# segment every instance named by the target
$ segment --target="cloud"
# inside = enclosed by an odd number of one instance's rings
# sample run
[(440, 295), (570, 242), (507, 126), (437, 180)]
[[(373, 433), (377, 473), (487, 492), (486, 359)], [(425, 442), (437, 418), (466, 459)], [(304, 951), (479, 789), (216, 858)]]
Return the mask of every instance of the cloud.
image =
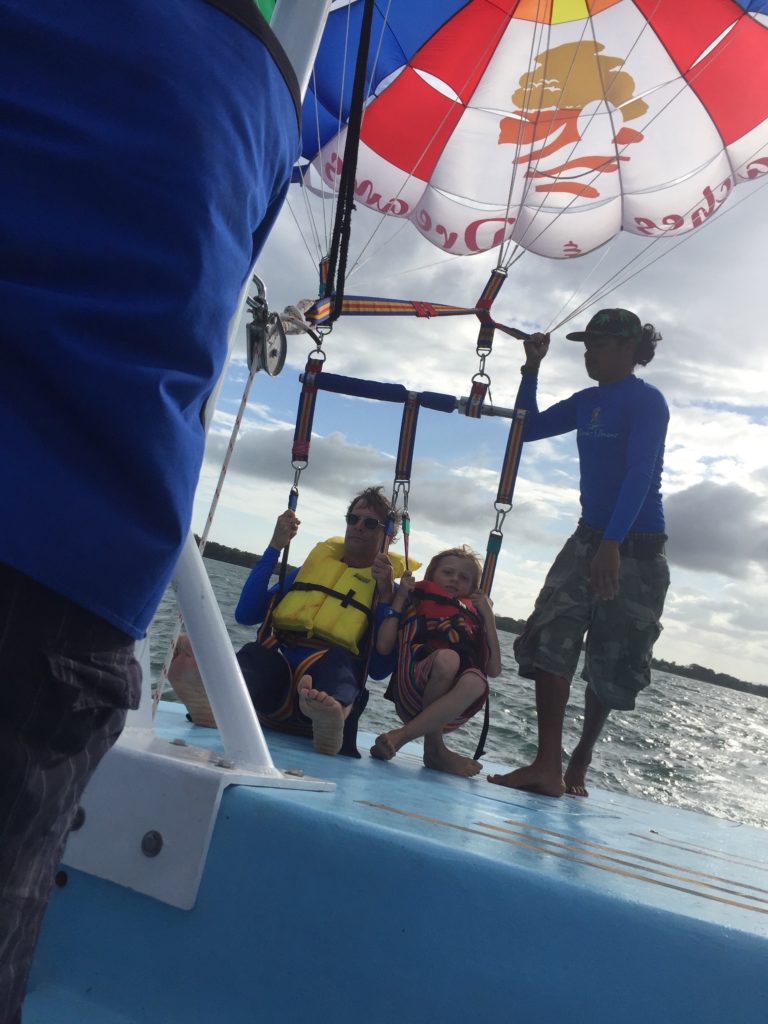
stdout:
[(668, 551), (672, 562), (694, 570), (720, 573), (731, 578), (747, 578), (752, 562), (768, 569), (768, 523), (759, 516), (764, 503), (759, 496), (737, 484), (721, 485), (704, 481), (668, 497), (665, 504), (667, 527), (670, 538)]

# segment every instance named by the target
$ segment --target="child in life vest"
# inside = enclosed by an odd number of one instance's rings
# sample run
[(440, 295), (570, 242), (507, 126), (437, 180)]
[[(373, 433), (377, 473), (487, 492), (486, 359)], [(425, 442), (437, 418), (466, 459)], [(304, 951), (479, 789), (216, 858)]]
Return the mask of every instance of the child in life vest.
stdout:
[(441, 551), (429, 562), (423, 582), (417, 582), (406, 572), (377, 633), (376, 650), (384, 656), (397, 647), (397, 667), (387, 692), (404, 725), (378, 736), (370, 755), (389, 761), (405, 743), (424, 736), (424, 765), (468, 778), (480, 772), (482, 764), (447, 748), (442, 735), (457, 728), (483, 708), (488, 695), (488, 677), (498, 677), (501, 668), (499, 644), (491, 601), (479, 591), (480, 565), (476, 555), (466, 546)]

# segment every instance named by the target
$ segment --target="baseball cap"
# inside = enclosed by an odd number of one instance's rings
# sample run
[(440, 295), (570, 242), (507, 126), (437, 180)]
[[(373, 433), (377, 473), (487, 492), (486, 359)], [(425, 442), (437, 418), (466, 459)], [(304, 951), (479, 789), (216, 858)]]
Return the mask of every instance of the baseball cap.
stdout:
[(592, 317), (584, 331), (573, 332), (566, 335), (566, 339), (583, 342), (590, 338), (603, 337), (615, 337), (635, 341), (640, 341), (642, 334), (642, 326), (640, 320), (636, 314), (625, 309), (617, 308), (601, 310)]

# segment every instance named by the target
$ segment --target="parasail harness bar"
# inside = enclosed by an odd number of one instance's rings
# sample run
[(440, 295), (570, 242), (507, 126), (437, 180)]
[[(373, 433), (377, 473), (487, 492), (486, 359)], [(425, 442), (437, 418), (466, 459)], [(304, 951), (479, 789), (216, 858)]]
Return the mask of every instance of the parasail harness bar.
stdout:
[[(319, 374), (309, 369), (310, 363), (299, 378), (303, 385), (302, 399), (306, 390), (312, 390), (314, 394), (318, 390), (398, 404), (407, 404), (412, 396), (418, 397), (418, 406), (446, 413), (457, 411), (464, 413), (471, 402), (471, 397), (457, 397), (447, 394), (429, 391), (411, 392), (402, 385), (368, 380), (329, 373)], [(480, 411), (483, 416), (494, 416), (512, 419), (517, 414), (515, 409), (498, 406), (482, 406)], [(410, 459), (412, 459), (414, 437), (411, 435), (408, 468), (410, 473)], [(410, 412), (413, 423), (409, 430), (415, 431), (417, 413)], [(401, 461), (403, 441), (401, 432), (401, 449), (398, 453), (398, 467)], [(311, 419), (308, 428), (311, 430)]]

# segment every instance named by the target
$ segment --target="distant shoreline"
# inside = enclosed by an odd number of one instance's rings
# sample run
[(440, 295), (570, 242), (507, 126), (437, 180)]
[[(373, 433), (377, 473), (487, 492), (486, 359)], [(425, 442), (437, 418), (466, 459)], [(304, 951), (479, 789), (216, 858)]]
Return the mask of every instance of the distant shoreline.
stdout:
[[(661, 659), (652, 659), (652, 666), (655, 670), (665, 672), (711, 684), (741, 691), (768, 698), (768, 685), (755, 684), (694, 664), (685, 666)], [(224, 563), (233, 564), (250, 569), (259, 561), (261, 556), (217, 543), (208, 540), (205, 550), (205, 557)], [(526, 620), (496, 615), (496, 621), (498, 630), (520, 635)]]

